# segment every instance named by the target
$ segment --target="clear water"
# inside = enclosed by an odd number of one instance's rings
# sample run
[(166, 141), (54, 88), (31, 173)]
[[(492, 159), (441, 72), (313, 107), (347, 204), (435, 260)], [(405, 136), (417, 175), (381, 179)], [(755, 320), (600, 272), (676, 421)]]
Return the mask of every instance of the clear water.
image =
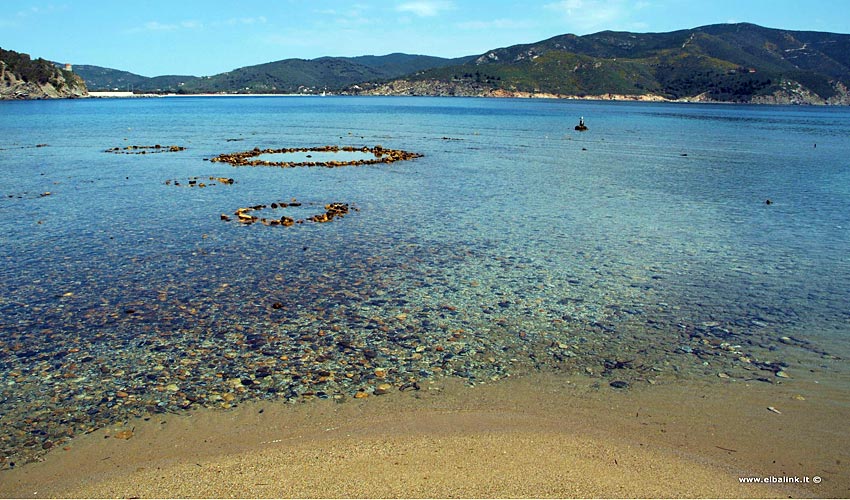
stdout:
[(335, 152), (312, 152), (273, 153), (261, 154), (251, 159), (262, 161), (296, 163), (317, 162), (350, 162), (375, 160), (376, 156), (371, 153), (341, 151)]
[[(42, 445), (133, 415), (230, 404), (252, 398), (346, 398), (386, 381), (397, 386), (441, 375), (459, 376), (478, 384), (533, 369), (561, 370), (638, 383), (660, 379), (727, 376), (772, 382), (780, 371), (794, 372), (808, 355), (817, 363), (847, 355), (850, 293), (850, 110), (841, 108), (726, 106), (484, 99), (296, 97), (222, 99), (200, 98), (0, 103), (0, 373), (0, 454), (23, 460), (42, 452)], [(238, 167), (204, 161), (223, 153), (261, 148), (316, 147), (330, 144), (400, 149), (424, 154), (423, 158), (394, 164), (329, 169)], [(294, 201), (303, 205), (274, 211), (297, 218), (323, 212), (326, 203), (347, 203), (359, 209), (328, 223), (270, 227), (222, 221), (240, 207)], [(113, 155), (106, 148), (154, 144), (186, 146), (186, 151), (147, 155)], [(232, 177), (236, 182), (186, 190), (164, 181)], [(572, 131), (579, 116), (585, 117), (589, 132)]]

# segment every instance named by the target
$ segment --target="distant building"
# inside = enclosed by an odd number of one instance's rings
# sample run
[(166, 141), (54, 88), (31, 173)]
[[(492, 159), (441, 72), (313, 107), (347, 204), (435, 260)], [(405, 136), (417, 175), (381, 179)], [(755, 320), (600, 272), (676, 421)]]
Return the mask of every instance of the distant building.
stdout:
[(72, 64), (66, 62), (64, 70), (65, 69), (67, 71), (73, 71), (73, 67)]

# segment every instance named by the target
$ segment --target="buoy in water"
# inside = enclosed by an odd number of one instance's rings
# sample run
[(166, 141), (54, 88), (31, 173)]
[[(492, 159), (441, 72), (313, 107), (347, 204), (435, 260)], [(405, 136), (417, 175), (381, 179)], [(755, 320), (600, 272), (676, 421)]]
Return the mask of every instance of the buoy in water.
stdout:
[(575, 130), (578, 131), (584, 131), (588, 130), (587, 126), (585, 125), (583, 117), (580, 117), (580, 119), (579, 124), (575, 126)]

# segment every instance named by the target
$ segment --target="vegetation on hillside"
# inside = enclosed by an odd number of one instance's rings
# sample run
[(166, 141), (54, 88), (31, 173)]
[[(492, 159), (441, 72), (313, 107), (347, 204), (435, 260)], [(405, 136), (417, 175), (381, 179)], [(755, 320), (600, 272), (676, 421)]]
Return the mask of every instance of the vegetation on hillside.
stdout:
[(614, 94), (644, 95), (652, 94), (671, 99), (700, 98), (719, 101), (750, 102), (754, 97), (771, 95), (784, 89), (784, 82), (793, 81), (824, 100), (834, 97), (838, 83), (850, 84), (850, 35), (812, 32), (799, 32), (770, 29), (748, 24), (710, 26), (673, 32), (641, 34), (609, 31), (585, 36), (563, 35), (539, 42), (495, 49), (461, 65), (429, 70), (405, 77), (409, 81), (466, 83), (508, 91), (537, 92), (576, 96)]
[(75, 69), (86, 81), (91, 90), (132, 90), (146, 92), (204, 93), (213, 92), (257, 93), (320, 93), (324, 91), (336, 91), (361, 82), (392, 79), (414, 72), (461, 62), (466, 59), (448, 59), (436, 57), (404, 54), (390, 54), (383, 56), (362, 56), (350, 58), (338, 57), (325, 57), (311, 60), (299, 59), (289, 59), (240, 68), (216, 75), (200, 77), (190, 76), (163, 76), (150, 78), (127, 72), (94, 66), (78, 65)]
[[(832, 102), (850, 102), (850, 35), (827, 33), (779, 30), (744, 23), (714, 25), (665, 33), (635, 33), (606, 31), (585, 36), (561, 35), (543, 41), (495, 49), (478, 56), (455, 59), (403, 54), (346, 58), (290, 59), (251, 66), (208, 77), (180, 76), (144, 77), (125, 72), (89, 66), (77, 66), (77, 72), (85, 78), (90, 88), (185, 93), (220, 92), (257, 93), (392, 92), (394, 88), (415, 94), (445, 95), (483, 95), (495, 91), (586, 96), (611, 94), (659, 96), (670, 99), (692, 99), (743, 102), (789, 95), (790, 90)], [(412, 84), (394, 84), (395, 79)]]
[(27, 54), (0, 48), (0, 61), (5, 64), (5, 72), (15, 75), (16, 79), (21, 80), (26, 83), (36, 83), (41, 85), (52, 84), (57, 90), (61, 90), (71, 82), (76, 82), (76, 77), (73, 73), (57, 67), (53, 63), (41, 58), (33, 59)]

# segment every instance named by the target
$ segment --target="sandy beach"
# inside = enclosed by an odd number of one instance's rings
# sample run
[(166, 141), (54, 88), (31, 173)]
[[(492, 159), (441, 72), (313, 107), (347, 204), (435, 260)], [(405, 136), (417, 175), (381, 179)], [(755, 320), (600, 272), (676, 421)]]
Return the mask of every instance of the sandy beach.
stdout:
[[(91, 433), (48, 455), (44, 461), (0, 473), (0, 494), (5, 497), (807, 497), (850, 497), (850, 480), (844, 472), (850, 456), (850, 438), (845, 431), (850, 399), (838, 384), (833, 390), (813, 378), (776, 385), (744, 381), (645, 386), (620, 391), (599, 380), (551, 374), (521, 377), (496, 384), (468, 387), (451, 380), (442, 380), (412, 391), (343, 402), (319, 401), (298, 404), (256, 403), (225, 411), (204, 410), (190, 415), (162, 415)], [(741, 484), (744, 477), (799, 479), (801, 483)]]

